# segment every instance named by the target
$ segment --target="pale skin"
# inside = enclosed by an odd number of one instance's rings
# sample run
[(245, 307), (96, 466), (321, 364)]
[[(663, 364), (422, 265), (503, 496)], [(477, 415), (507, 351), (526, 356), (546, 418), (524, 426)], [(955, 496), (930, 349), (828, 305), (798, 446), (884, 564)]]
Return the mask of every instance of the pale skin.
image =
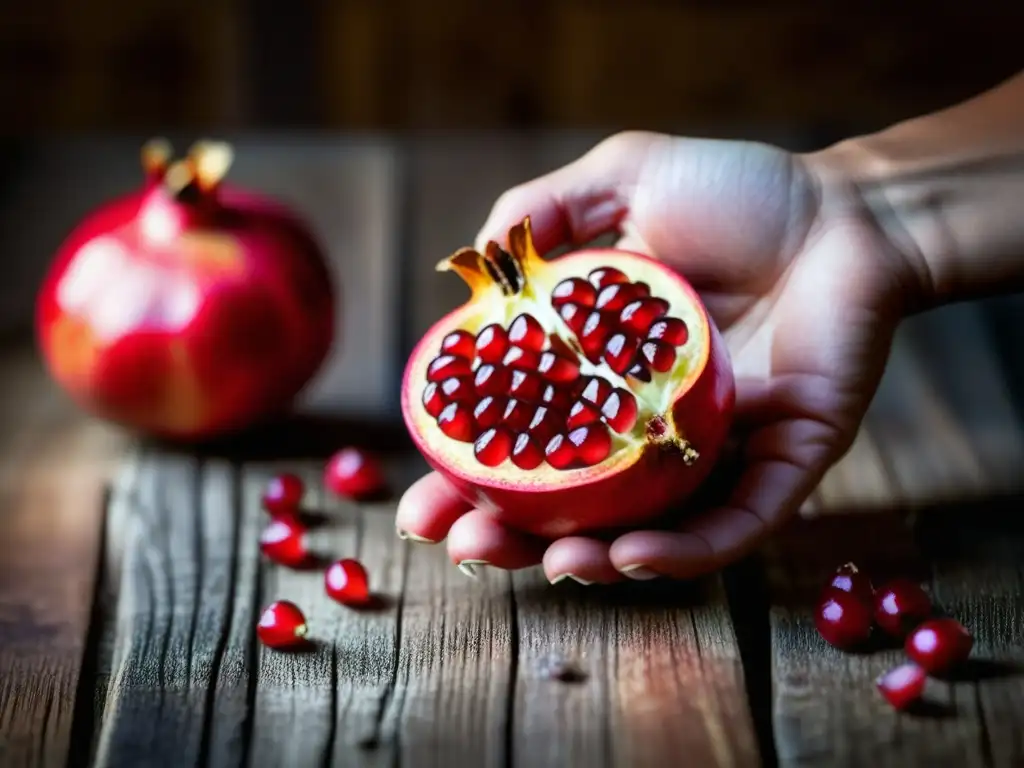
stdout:
[(696, 287), (727, 342), (737, 379), (737, 429), (742, 431), (741, 474), (721, 504), (693, 511), (669, 529), (637, 530), (609, 541), (579, 536), (544, 542), (507, 529), (463, 501), (441, 476), (432, 472), (414, 483), (401, 498), (395, 521), (400, 534), (418, 542), (445, 543), (451, 559), (469, 573), (481, 565), (513, 570), (541, 563), (548, 579), (599, 583), (660, 577), (690, 579), (718, 569), (755, 549), (766, 536), (793, 517), (827, 471), (850, 447), (885, 368), (894, 332), (904, 317), (945, 303), (1024, 288), (1024, 78), (1022, 74), (963, 104), (810, 154), (792, 154), (764, 144), (693, 139), (638, 132), (615, 135), (569, 165), (506, 192), (494, 206), (476, 241), (479, 248), (490, 238), (504, 244), (507, 229), (529, 214), (541, 253), (563, 244), (580, 245), (609, 231), (619, 234), (621, 247), (645, 252), (677, 268)]

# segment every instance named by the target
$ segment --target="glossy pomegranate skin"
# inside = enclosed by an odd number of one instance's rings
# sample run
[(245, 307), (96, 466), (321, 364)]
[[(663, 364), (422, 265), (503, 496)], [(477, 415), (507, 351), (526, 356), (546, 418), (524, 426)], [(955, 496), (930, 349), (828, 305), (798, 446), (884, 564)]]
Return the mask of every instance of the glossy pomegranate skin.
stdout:
[(215, 204), (200, 208), (177, 201), (162, 185), (147, 183), (143, 189), (109, 202), (87, 217), (62, 244), (45, 278), (37, 300), (36, 327), (38, 345), (49, 373), (81, 407), (99, 416), (160, 438), (191, 440), (207, 438), (243, 428), (284, 410), (321, 365), (331, 345), (338, 298), (321, 250), (300, 219), (277, 202), (224, 184), (214, 191)]

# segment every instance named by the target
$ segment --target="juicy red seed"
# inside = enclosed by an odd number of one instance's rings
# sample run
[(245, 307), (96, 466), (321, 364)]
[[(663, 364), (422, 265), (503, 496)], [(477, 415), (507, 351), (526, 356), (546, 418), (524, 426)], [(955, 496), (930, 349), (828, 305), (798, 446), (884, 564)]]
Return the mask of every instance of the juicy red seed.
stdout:
[(651, 369), (663, 373), (669, 371), (675, 363), (676, 357), (674, 348), (661, 341), (656, 341), (648, 340), (641, 345), (641, 355), (643, 359)]
[(371, 598), (368, 575), (365, 568), (357, 559), (342, 559), (335, 562), (326, 569), (324, 577), (326, 594), (336, 601), (345, 605), (363, 606), (370, 602)]
[(272, 515), (289, 515), (294, 513), (303, 499), (305, 488), (303, 481), (297, 475), (290, 473), (283, 473), (270, 480), (262, 496), (263, 507)]
[(503, 416), (503, 420), (508, 428), (516, 432), (525, 431), (532, 419), (534, 409), (531, 405), (525, 402), (513, 399), (510, 399), (507, 404)]
[(603, 357), (608, 366), (619, 375), (623, 375), (632, 365), (635, 359), (639, 341), (637, 337), (621, 333), (616, 333), (608, 340)]
[(871, 609), (851, 593), (831, 588), (825, 591), (815, 613), (815, 625), (820, 635), (830, 644), (841, 649), (852, 648), (866, 641), (870, 637), (872, 626)]
[(506, 406), (506, 400), (502, 397), (487, 396), (480, 400), (475, 407), (473, 416), (477, 427), (481, 430), (487, 429), (500, 423), (503, 419)]
[(502, 365), (519, 370), (535, 371), (538, 367), (540, 356), (537, 352), (514, 346), (509, 348), (502, 361)]
[(686, 343), (688, 339), (688, 330), (686, 324), (681, 320), (677, 318), (665, 317), (653, 323), (648, 332), (648, 338), (654, 340), (661, 340), (673, 346), (680, 346)]
[(496, 467), (510, 456), (513, 445), (513, 438), (511, 433), (502, 426), (489, 428), (476, 439), (474, 446), (474, 455), (481, 464), (491, 467)]
[(902, 638), (914, 627), (929, 617), (932, 609), (931, 601), (920, 585), (907, 579), (900, 578), (891, 581), (876, 590), (874, 606), (875, 621), (884, 631), (895, 637)]
[(550, 351), (544, 351), (540, 356), (537, 368), (538, 372), (546, 379), (558, 383), (567, 383), (576, 379), (579, 374), (578, 364), (574, 361)]
[(593, 311), (587, 318), (579, 338), (580, 344), (585, 355), (593, 362), (598, 362), (606, 341), (612, 330), (612, 319), (598, 311)]
[(612, 391), (612, 386), (605, 379), (598, 377), (591, 377), (586, 383), (580, 393), (580, 397), (598, 406), (602, 406)]
[(466, 403), (451, 403), (444, 408), (438, 417), (437, 423), (442, 432), (452, 439), (464, 442), (471, 442), (474, 437), (474, 426), (472, 412)]
[(296, 521), (278, 519), (273, 521), (262, 531), (259, 541), (260, 549), (267, 558), (281, 565), (294, 568), (304, 565), (308, 557), (308, 553), (305, 543), (305, 528)]
[(912, 663), (905, 663), (886, 672), (877, 678), (876, 685), (882, 696), (897, 710), (903, 710), (920, 698), (924, 691), (927, 676), (925, 670)]
[(557, 469), (567, 469), (574, 463), (576, 456), (576, 447), (573, 443), (569, 441), (567, 436), (562, 434), (558, 434), (549, 441), (545, 449), (545, 457), (548, 463), (553, 467)]
[(445, 404), (444, 400), (441, 395), (439, 384), (435, 382), (431, 382), (424, 388), (423, 399), (423, 404), (425, 409), (431, 416), (435, 418), (439, 415)]
[(624, 307), (620, 314), (620, 322), (628, 329), (642, 336), (646, 334), (655, 320), (666, 314), (669, 308), (668, 302), (662, 299), (648, 297), (635, 300)]
[(611, 437), (607, 427), (602, 423), (596, 422), (575, 429), (568, 434), (567, 440), (575, 446), (576, 459), (585, 466), (592, 466), (601, 462), (610, 454), (612, 444)]
[(542, 393), (540, 401), (558, 411), (566, 411), (572, 403), (572, 396), (571, 392), (565, 389), (559, 388), (552, 384), (548, 384)]
[(633, 283), (634, 289), (639, 292), (639, 296), (650, 296), (650, 287), (646, 282), (638, 281)]
[(562, 425), (563, 421), (556, 412), (544, 406), (539, 406), (534, 413), (530, 423), (527, 429), (528, 433), (540, 444), (546, 444), (554, 435), (558, 433)]
[(601, 412), (606, 422), (615, 432), (624, 433), (632, 429), (636, 422), (638, 410), (636, 400), (631, 393), (621, 388), (616, 388), (607, 398), (601, 408)]
[(308, 629), (305, 618), (301, 610), (292, 602), (285, 600), (280, 600), (270, 604), (263, 612), (258, 622), (256, 631), (261, 642), (265, 645), (272, 648), (287, 648), (305, 644), (305, 639)]
[(532, 470), (539, 466), (544, 460), (544, 452), (534, 440), (526, 433), (518, 434), (512, 453), (511, 460), (516, 467), (525, 470)]
[(354, 499), (359, 499), (381, 493), (387, 486), (384, 474), (376, 457), (356, 447), (346, 447), (336, 452), (327, 463), (324, 474), (324, 483), (326, 488), (337, 496)]
[(629, 279), (624, 273), (617, 269), (612, 267), (602, 267), (591, 271), (588, 275), (588, 281), (598, 289), (603, 288), (608, 285), (620, 283), (628, 283)]
[(546, 336), (543, 328), (537, 320), (530, 315), (524, 313), (515, 318), (509, 328), (508, 339), (510, 343), (530, 350), (539, 352), (543, 347)]
[(595, 302), (595, 309), (610, 312), (619, 312), (629, 303), (645, 295), (642, 288), (630, 283), (621, 283), (607, 286), (600, 291)]
[(482, 364), (477, 370), (474, 385), (476, 393), (481, 396), (503, 394), (507, 392), (511, 383), (512, 371), (504, 366), (497, 366), (490, 364)]
[(582, 331), (590, 309), (574, 304), (563, 304), (559, 309), (559, 314), (563, 320), (573, 333), (579, 336)]
[(427, 379), (432, 382), (441, 381), (448, 378), (468, 375), (472, 373), (471, 362), (467, 359), (450, 355), (440, 355), (431, 362), (428, 368), (427, 375)]
[(460, 329), (452, 332), (445, 337), (441, 343), (441, 347), (442, 353), (456, 356), (469, 360), (474, 358), (476, 350), (476, 346), (474, 337), (466, 331)]
[(872, 606), (874, 598), (874, 589), (870, 578), (863, 572), (858, 569), (856, 565), (851, 562), (839, 567), (833, 575), (827, 586), (835, 588), (853, 594), (866, 604)]
[(568, 278), (557, 284), (552, 293), (552, 304), (557, 308), (567, 303), (571, 303), (589, 307), (593, 306), (598, 292), (592, 284), (580, 278)]
[(566, 427), (571, 430), (600, 420), (600, 413), (597, 407), (590, 403), (581, 400), (574, 403), (569, 412), (566, 422)]
[(966, 661), (973, 647), (973, 638), (965, 627), (953, 618), (939, 618), (926, 621), (914, 629), (907, 638), (905, 648), (906, 655), (930, 674), (941, 674)]
[(458, 402), (470, 402), (476, 399), (476, 395), (472, 376), (460, 376), (446, 379), (440, 383), (440, 388), (442, 397), (445, 403)]
[(652, 378), (650, 371), (642, 361), (635, 364), (628, 372), (628, 375), (642, 382), (650, 382)]
[(501, 361), (505, 354), (508, 347), (508, 339), (506, 331), (499, 325), (493, 324), (482, 329), (476, 338), (476, 354), (483, 361), (489, 363), (497, 363)]
[(544, 382), (537, 374), (529, 372), (516, 370), (512, 373), (511, 382), (508, 390), (510, 395), (521, 400), (525, 400), (535, 402), (539, 400), (544, 387)]

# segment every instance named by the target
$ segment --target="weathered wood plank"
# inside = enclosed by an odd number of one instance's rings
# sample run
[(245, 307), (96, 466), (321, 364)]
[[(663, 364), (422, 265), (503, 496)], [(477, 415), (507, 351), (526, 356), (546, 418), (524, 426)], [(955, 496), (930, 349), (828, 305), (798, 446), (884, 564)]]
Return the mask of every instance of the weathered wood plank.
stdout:
[(4, 535), (0, 537), (0, 765), (63, 766), (68, 756), (78, 681), (86, 640), (100, 553), (105, 491), (120, 444), (119, 433), (80, 415), (47, 379), (33, 354), (27, 348), (7, 349), (0, 360), (0, 496), (4, 511)]

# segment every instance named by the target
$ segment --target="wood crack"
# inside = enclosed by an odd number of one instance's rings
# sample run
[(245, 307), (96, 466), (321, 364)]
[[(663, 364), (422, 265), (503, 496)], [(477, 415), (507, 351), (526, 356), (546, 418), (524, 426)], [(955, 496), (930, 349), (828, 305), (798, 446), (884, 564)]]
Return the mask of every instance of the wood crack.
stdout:
[(519, 675), (520, 649), (519, 612), (513, 577), (509, 572), (508, 579), (509, 625), (509, 679), (506, 704), (504, 742), (504, 768), (512, 768), (515, 763), (515, 717), (517, 686)]

